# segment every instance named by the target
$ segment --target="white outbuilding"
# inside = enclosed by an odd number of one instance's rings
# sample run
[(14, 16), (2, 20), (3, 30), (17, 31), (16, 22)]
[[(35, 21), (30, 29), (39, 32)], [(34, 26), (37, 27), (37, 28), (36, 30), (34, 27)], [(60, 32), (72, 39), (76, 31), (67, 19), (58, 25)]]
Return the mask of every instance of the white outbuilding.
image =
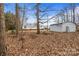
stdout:
[(49, 31), (61, 32), (76, 32), (76, 24), (71, 22), (64, 22), (66, 23), (54, 24), (50, 25), (49, 29), (51, 30)]

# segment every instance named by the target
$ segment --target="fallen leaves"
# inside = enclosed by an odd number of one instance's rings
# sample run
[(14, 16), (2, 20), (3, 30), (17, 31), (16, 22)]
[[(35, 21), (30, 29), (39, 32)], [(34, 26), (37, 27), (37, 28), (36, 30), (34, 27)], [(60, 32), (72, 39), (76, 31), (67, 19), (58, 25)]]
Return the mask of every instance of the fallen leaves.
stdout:
[[(33, 32), (32, 34), (32, 32), (30, 33), (26, 32), (28, 33), (24, 33), (23, 38), (23, 42), (22, 40), (18, 41), (20, 40), (17, 40), (16, 36), (15, 38), (8, 36), (7, 40), (6, 38), (7, 48), (7, 55), (14, 55), (25, 56), (25, 55), (29, 56), (27, 55), (32, 56), (34, 55), (35, 57), (35, 55), (40, 56), (38, 55), (42, 56), (46, 55), (44, 56), (57, 55), (67, 55), (65, 56), (70, 55), (79, 55), (79, 34), (77, 32), (73, 33), (55, 33), (57, 32), (49, 33), (42, 33), (38, 35), (37, 34)], [(24, 46), (23, 47), (23, 48), (20, 47)]]

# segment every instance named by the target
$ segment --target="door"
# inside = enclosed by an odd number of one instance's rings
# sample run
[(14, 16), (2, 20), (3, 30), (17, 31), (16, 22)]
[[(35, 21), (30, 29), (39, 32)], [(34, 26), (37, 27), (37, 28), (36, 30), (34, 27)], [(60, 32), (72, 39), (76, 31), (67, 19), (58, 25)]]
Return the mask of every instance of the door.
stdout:
[(69, 30), (69, 26), (66, 26), (66, 32), (67, 32), (71, 31)]

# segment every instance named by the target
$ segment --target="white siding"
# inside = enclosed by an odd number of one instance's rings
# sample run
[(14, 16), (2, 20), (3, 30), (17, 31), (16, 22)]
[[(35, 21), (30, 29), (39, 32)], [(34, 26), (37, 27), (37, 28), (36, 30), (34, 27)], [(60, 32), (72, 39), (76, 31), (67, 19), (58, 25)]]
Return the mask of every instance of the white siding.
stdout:
[(64, 23), (62, 24), (62, 28), (63, 32), (75, 32), (76, 30), (76, 25), (74, 23), (68, 22), (66, 23)]
[(58, 24), (54, 25), (56, 24), (50, 26), (50, 31), (62, 32), (62, 24), (60, 24), (56, 25)]
[(76, 25), (74, 23), (68, 22), (67, 23), (59, 24), (55, 24), (50, 26), (50, 31), (61, 32), (75, 32), (76, 30)]

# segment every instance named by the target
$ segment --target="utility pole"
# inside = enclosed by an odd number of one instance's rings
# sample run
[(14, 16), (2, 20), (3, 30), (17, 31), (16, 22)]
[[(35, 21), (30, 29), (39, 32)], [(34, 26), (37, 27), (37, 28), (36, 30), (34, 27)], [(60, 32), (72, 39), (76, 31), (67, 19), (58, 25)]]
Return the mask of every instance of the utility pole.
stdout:
[(39, 7), (40, 3), (37, 3), (36, 6), (36, 12), (37, 24), (37, 34), (40, 34), (40, 30), (39, 21), (40, 20), (39, 15), (39, 11), (40, 13)]
[(5, 34), (6, 34), (5, 31), (5, 24), (4, 11), (4, 4), (0, 3), (0, 56), (5, 55), (6, 55), (6, 51), (5, 38), (6, 37)]

